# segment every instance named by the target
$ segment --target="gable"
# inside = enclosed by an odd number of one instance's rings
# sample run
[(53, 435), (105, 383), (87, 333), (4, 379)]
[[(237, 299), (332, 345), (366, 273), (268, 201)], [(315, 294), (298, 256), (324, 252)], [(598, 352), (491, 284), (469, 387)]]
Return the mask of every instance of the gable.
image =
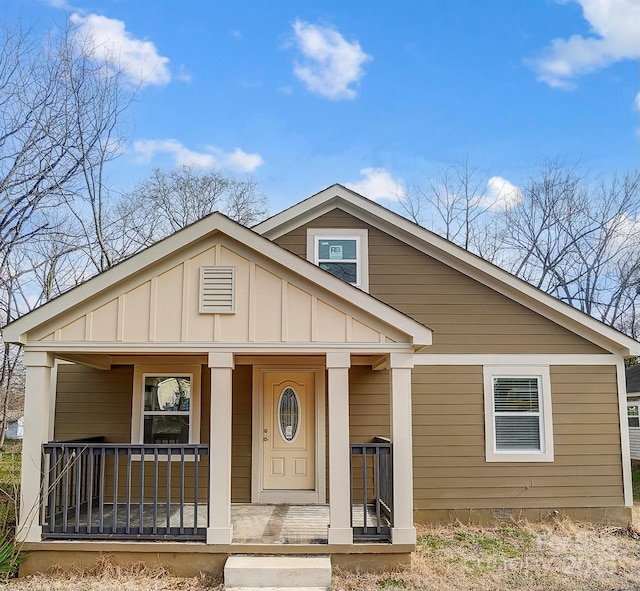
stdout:
[(274, 242), (305, 259), (307, 228), (367, 228), (369, 239), (369, 293), (433, 329), (433, 343), (427, 353), (569, 353), (592, 354), (606, 353), (604, 349), (568, 329), (469, 276), (348, 213), (338, 206), (274, 239)]
[[(219, 343), (355, 343), (373, 345), (383, 343), (411, 343), (411, 337), (388, 322), (337, 295), (232, 238), (218, 232), (214, 235), (145, 268), (130, 276), (122, 283), (112, 286), (68, 309), (53, 319), (31, 329), (27, 341), (46, 341), (69, 345), (92, 343), (98, 345), (118, 344)], [(233, 313), (202, 313), (200, 293), (201, 271), (202, 267), (233, 268), (235, 308)]]

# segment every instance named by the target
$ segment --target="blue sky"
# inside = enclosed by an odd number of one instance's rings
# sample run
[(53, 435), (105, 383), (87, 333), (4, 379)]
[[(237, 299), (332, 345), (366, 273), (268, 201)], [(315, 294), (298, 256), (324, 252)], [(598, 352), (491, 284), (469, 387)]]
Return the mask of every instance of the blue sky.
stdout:
[(42, 30), (71, 18), (81, 30), (91, 33), (99, 48), (113, 48), (132, 80), (143, 82), (138, 99), (128, 113), (131, 135), (127, 150), (111, 168), (111, 183), (124, 189), (148, 174), (151, 168), (191, 164), (257, 180), (275, 212), (339, 181), (372, 198), (392, 197), (406, 183), (416, 183), (441, 167), (466, 159), (499, 182), (487, 192), (517, 186), (543, 158), (559, 158), (580, 165), (593, 175), (638, 168), (640, 131), (640, 0), (313, 0), (25, 0), (5, 3), (3, 14), (9, 20), (20, 18)]

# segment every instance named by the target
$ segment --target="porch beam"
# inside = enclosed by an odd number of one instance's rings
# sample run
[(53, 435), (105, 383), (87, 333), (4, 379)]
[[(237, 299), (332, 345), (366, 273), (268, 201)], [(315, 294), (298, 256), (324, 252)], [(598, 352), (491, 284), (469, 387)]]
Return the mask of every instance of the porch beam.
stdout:
[(326, 356), (326, 365), (328, 374), (329, 444), (329, 486), (330, 524), (328, 528), (328, 544), (353, 544), (353, 530), (351, 526), (350, 459), (349, 418), (349, 378), (348, 373), (351, 362), (349, 353), (345, 351), (328, 352)]
[(234, 368), (233, 353), (211, 352), (207, 358), (211, 373), (210, 436), (210, 458), (209, 522), (206, 539), (206, 544), (231, 544), (233, 535), (233, 529), (231, 519), (231, 469), (232, 447), (232, 372)]
[(389, 357), (389, 373), (391, 420), (391, 433), (393, 448), (393, 511), (394, 521), (392, 529), (392, 544), (416, 544), (416, 533), (413, 517), (413, 470), (411, 384), (411, 375), (414, 364), (413, 354), (399, 354), (391, 353)]
[(54, 393), (51, 381), (54, 358), (50, 353), (25, 351), (24, 356), (24, 364), (26, 372), (24, 415), (24, 434), (22, 456), (20, 519), (16, 535), (19, 542), (41, 542), (42, 528), (39, 523), (40, 492), (42, 445), (49, 440), (51, 427), (50, 420), (52, 406), (55, 406)]

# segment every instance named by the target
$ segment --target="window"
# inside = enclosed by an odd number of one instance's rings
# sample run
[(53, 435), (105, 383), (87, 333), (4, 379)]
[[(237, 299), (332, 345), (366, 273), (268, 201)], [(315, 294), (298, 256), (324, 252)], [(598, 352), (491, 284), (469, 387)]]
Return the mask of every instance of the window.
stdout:
[(135, 366), (134, 381), (132, 443), (157, 444), (181, 444), (198, 443), (200, 438), (200, 366)]
[(184, 444), (189, 444), (190, 409), (191, 405), (191, 376), (166, 376), (144, 375), (143, 438), (143, 443)]
[(347, 282), (368, 292), (368, 234), (366, 229), (328, 229), (314, 228), (307, 231), (307, 259), (324, 270)]
[(640, 428), (640, 402), (631, 402), (633, 403), (628, 403), (627, 408), (628, 423), (629, 427)]
[(553, 461), (553, 437), (551, 415), (551, 398), (549, 369), (545, 366), (512, 367), (508, 366), (484, 366), (486, 461)]

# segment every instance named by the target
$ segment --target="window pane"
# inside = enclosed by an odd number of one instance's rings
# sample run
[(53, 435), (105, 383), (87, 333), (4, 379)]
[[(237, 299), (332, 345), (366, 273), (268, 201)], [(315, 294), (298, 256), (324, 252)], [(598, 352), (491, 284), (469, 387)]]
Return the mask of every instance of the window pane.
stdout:
[(640, 427), (640, 418), (636, 416), (636, 417), (629, 416), (628, 419), (629, 427), (634, 427), (636, 428)]
[(637, 406), (628, 406), (628, 415), (629, 417), (636, 416), (636, 417), (640, 415), (640, 408)]
[(297, 396), (295, 392), (292, 388), (288, 387), (281, 394), (279, 405), (279, 417), (280, 431), (282, 436), (285, 441), (292, 441), (295, 437), (298, 431), (299, 421), (299, 405)]
[(337, 277), (349, 283), (357, 283), (357, 267), (356, 263), (333, 263), (323, 262), (319, 264), (320, 268), (331, 273)]
[(495, 420), (496, 428), (496, 451), (541, 451), (539, 416), (521, 416), (496, 416)]
[(145, 394), (144, 411), (164, 411), (168, 412), (183, 411), (189, 411), (191, 402), (190, 377), (173, 377), (145, 376)]
[(331, 260), (357, 260), (357, 241), (353, 239), (320, 239), (318, 243), (318, 259), (322, 260), (326, 259)]
[(538, 380), (534, 377), (500, 377), (494, 379), (494, 404), (495, 412), (539, 412), (538, 393)]
[(185, 415), (153, 415), (144, 417), (144, 444), (164, 444), (181, 443), (185, 444), (189, 443), (189, 417)]

